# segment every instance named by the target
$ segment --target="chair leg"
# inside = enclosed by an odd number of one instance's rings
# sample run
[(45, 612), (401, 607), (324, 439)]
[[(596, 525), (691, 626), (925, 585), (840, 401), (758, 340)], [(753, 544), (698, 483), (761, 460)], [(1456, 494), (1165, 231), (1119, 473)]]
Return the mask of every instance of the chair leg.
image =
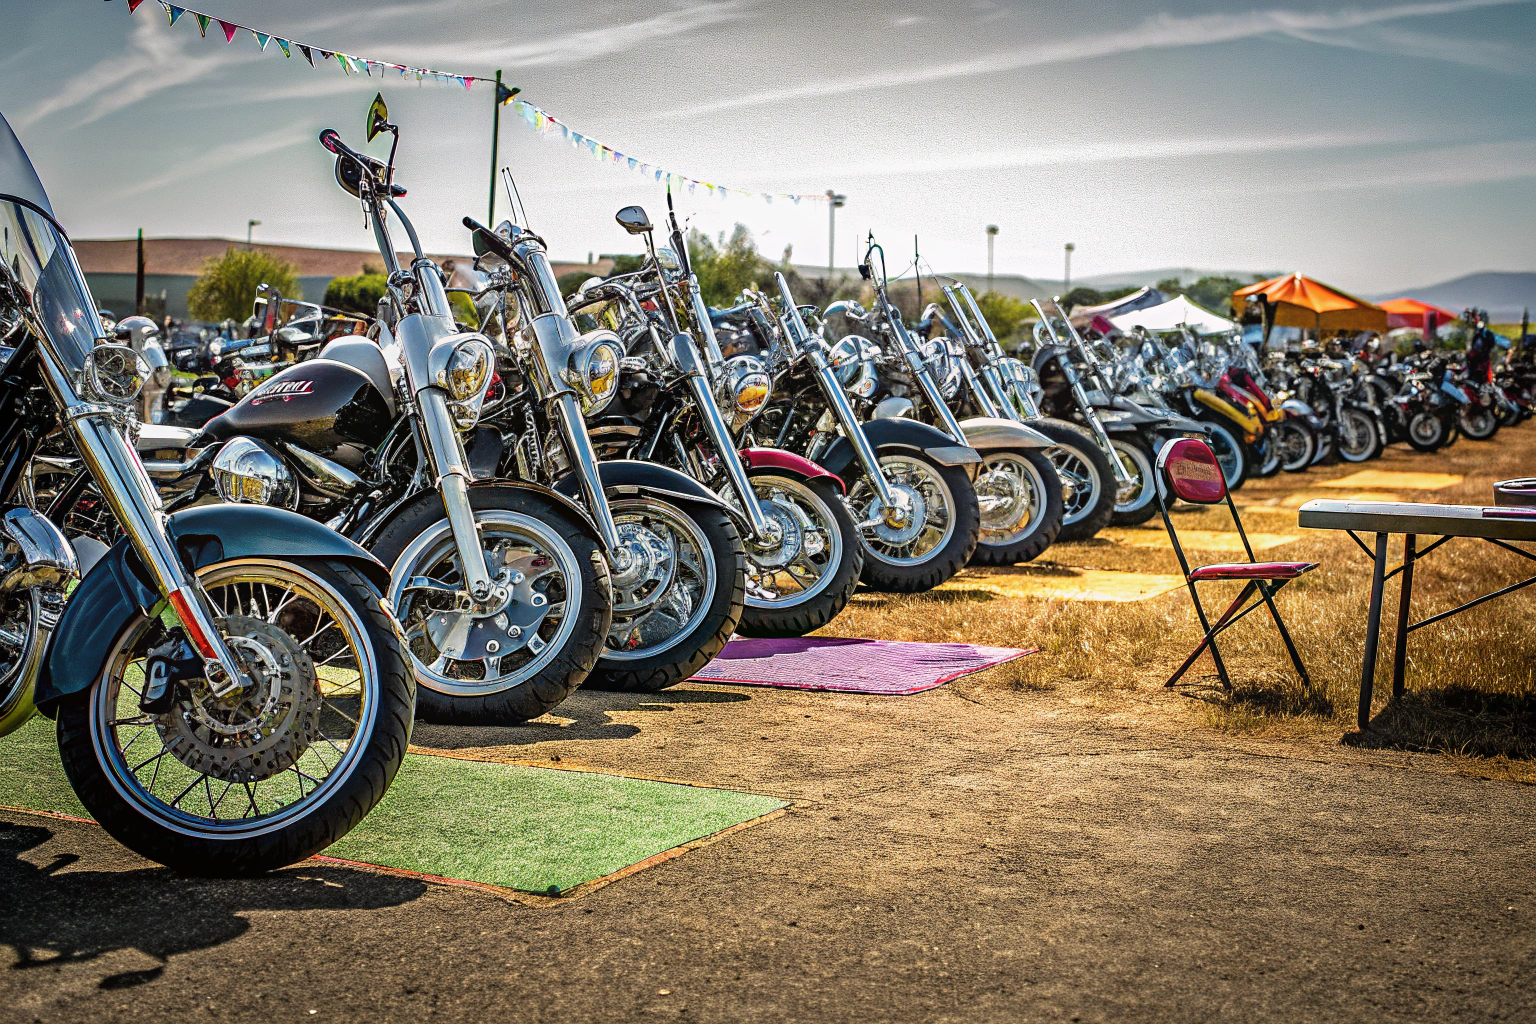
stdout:
[(1272, 596), (1279, 591), (1286, 581), (1283, 581), (1272, 590), (1267, 586), (1260, 583), (1260, 589), (1273, 620), (1281, 636), (1293, 665), (1296, 669), (1305, 689), (1311, 690), (1311, 681), (1288, 630), (1279, 613)]
[(1199, 644), (1169, 680), (1165, 683), (1165, 687), (1172, 687), (1186, 673), (1209, 645), (1225, 690), (1231, 690), (1231, 684), (1224, 665), (1215, 644), (1215, 636), (1225, 628), (1239, 608), (1251, 595), (1255, 587), (1255, 581), (1249, 581), (1216, 623), (1210, 626)]

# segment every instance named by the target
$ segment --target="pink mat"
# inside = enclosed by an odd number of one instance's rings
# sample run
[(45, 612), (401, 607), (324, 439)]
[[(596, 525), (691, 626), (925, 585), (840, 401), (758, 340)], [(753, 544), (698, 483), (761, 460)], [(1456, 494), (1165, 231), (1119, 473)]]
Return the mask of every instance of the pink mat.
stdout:
[(924, 643), (814, 637), (774, 639), (733, 638), (712, 662), (692, 677), (693, 681), (767, 686), (785, 688), (894, 695), (912, 694), (930, 690), (964, 676), (1040, 650), (982, 646), (959, 643)]

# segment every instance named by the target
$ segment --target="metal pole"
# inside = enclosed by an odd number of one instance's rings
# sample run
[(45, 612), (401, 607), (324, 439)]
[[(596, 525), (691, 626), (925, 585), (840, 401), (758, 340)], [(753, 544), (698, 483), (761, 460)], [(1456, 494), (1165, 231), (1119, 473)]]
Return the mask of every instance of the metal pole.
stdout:
[(847, 197), (832, 190), (826, 192), (829, 211), (829, 247), (827, 285), (829, 302), (834, 284), (835, 264), (835, 210), (845, 204)]
[(488, 213), (486, 225), (495, 226), (496, 184), (499, 136), (499, 113), (501, 104), (502, 72), (499, 68), (495, 74), (495, 86), (493, 90), (493, 127), (491, 153), (490, 178)]
[(137, 234), (135, 297), (135, 314), (142, 315), (144, 311), (145, 271), (145, 256), (143, 232), (141, 227)]
[(263, 222), (253, 219), (249, 219), (247, 227), (247, 248), (252, 249), (252, 233), (254, 226), (258, 226)]
[(994, 242), (999, 230), (998, 225), (987, 225), (986, 230), (988, 248), (987, 265), (987, 290), (990, 292), (994, 290)]
[(1071, 292), (1071, 282), (1070, 270), (1071, 256), (1075, 248), (1075, 244), (1069, 242), (1064, 245), (1064, 283), (1063, 294)]

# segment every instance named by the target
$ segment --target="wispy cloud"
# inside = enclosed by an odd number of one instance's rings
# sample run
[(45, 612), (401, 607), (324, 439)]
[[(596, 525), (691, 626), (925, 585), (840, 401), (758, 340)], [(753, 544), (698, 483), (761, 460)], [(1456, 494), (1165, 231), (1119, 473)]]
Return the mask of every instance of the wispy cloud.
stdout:
[(808, 82), (769, 91), (695, 104), (663, 112), (658, 117), (691, 117), (727, 110), (779, 104), (787, 100), (823, 98), (864, 91), (894, 89), (1035, 67), (1091, 60), (1139, 51), (1212, 45), (1265, 36), (1284, 36), (1316, 42), (1322, 36), (1400, 20), (1457, 13), (1481, 8), (1529, 4), (1533, 0), (1432, 0), (1362, 10), (1350, 9), (1329, 13), (1276, 9), (1244, 13), (1183, 16), (1162, 13), (1128, 30), (1057, 40), (1035, 41), (1025, 47), (964, 60)]
[(234, 64), (257, 59), (209, 48), (205, 55), (188, 55), (177, 38), (154, 18), (142, 17), (135, 24), (125, 51), (116, 53), (63, 82), (52, 95), (18, 117), (17, 127), (27, 127), (66, 111), (83, 106), (85, 111), (73, 127), (84, 126), (173, 87), (192, 83)]
[(172, 168), (154, 178), (146, 179), (119, 193), (120, 197), (125, 198), (159, 190), (176, 183), (200, 177), (206, 173), (246, 161), (270, 156), (274, 153), (310, 141), (309, 133), (289, 124), (266, 134), (233, 142), (202, 152), (195, 158), (175, 163)]
[(1399, 156), (1388, 160), (1361, 160), (1319, 167), (1314, 173), (1273, 180), (1261, 189), (1272, 192), (1290, 192), (1349, 191), (1362, 189), (1409, 188), (1432, 186), (1463, 186), (1536, 178), (1536, 140), (1470, 143), (1415, 151), (1408, 157)]

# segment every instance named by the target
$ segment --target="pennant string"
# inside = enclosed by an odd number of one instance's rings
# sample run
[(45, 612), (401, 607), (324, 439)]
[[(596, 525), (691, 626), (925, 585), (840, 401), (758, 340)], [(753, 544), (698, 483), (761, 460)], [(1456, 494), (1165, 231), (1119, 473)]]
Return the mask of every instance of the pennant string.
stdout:
[[(666, 170), (658, 165), (619, 151), (573, 129), (547, 111), (515, 96), (520, 90), (511, 89), (485, 76), (467, 75), (370, 59), (324, 49), (221, 19), (162, 0), (157, 0), (173, 27), (184, 14), (192, 14), (197, 22), (201, 36), (206, 38), (209, 24), (216, 21), (231, 44), (239, 31), (250, 32), (264, 53), (269, 42), (275, 39), (284, 56), (291, 57), (291, 47), (296, 47), (311, 67), (315, 67), (315, 53), (323, 60), (334, 59), (345, 74), (364, 73), (371, 77), (376, 66), (382, 78), (386, 68), (396, 69), (403, 79), (409, 72), (419, 83), (426, 80), (444, 84), (456, 83), (469, 92), (476, 83), (483, 82), (497, 87), (497, 104), (511, 102), (515, 113), (531, 130), (545, 138), (557, 138), (585, 151), (596, 162), (621, 168), (665, 184), (668, 189), (685, 189), (694, 194), (701, 186), (706, 194), (725, 198), (735, 195), (759, 198), (771, 203), (775, 199), (826, 201), (826, 194), (767, 193), (730, 188)], [(126, 0), (130, 16), (144, 0)]]

